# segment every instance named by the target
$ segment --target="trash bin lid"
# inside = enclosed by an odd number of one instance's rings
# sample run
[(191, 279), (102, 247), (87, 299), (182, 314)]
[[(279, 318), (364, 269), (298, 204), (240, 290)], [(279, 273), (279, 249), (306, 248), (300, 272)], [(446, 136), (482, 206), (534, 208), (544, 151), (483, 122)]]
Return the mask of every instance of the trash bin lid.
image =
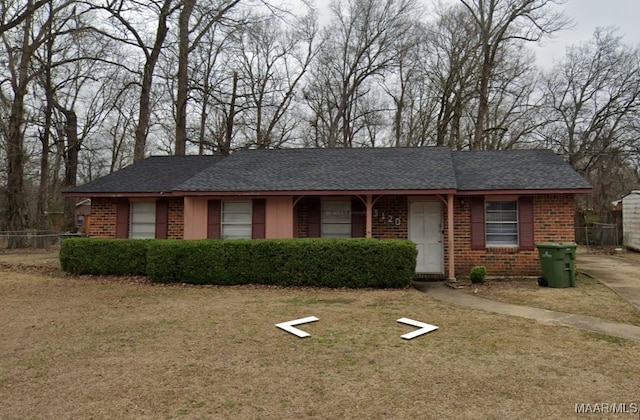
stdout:
[(557, 249), (572, 248), (576, 248), (577, 246), (575, 243), (571, 242), (544, 242), (542, 243), (537, 243), (535, 244), (537, 248), (548, 248)]

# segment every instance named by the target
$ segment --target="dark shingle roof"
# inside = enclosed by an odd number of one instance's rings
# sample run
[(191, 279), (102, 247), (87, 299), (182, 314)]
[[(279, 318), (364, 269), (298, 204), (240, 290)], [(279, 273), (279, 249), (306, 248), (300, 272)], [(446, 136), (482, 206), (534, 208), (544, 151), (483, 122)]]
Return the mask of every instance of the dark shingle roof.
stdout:
[(591, 185), (551, 150), (509, 150), (507, 151), (476, 151), (456, 152), (452, 154), (459, 191), (506, 190), (590, 189)]
[(443, 147), (421, 147), (417, 148), (244, 150), (229, 156), (170, 156), (149, 158), (85, 185), (74, 188), (66, 192), (78, 195), (107, 194), (178, 192), (215, 192), (334, 191), (450, 190), (467, 191), (532, 190), (586, 190), (592, 187), (558, 156), (547, 150), (485, 151), (453, 152)]
[(84, 185), (73, 188), (66, 192), (75, 193), (146, 193), (169, 192), (186, 180), (210, 167), (220, 160), (223, 156), (153, 156)]
[(361, 190), (433, 190), (456, 189), (456, 182), (449, 150), (441, 147), (369, 149), (305, 149), (249, 150), (240, 151), (190, 179), (175, 189), (179, 191), (218, 191), (222, 192), (237, 191), (310, 191), (333, 190), (338, 191)]

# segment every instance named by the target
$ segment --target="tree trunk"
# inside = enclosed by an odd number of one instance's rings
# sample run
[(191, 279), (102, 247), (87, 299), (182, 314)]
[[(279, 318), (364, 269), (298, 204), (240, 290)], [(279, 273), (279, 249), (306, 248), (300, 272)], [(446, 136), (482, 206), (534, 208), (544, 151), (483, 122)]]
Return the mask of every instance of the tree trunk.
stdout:
[[(24, 183), (24, 135), (23, 131), (24, 121), (24, 101), (27, 91), (27, 85), (29, 80), (28, 73), (31, 60), (32, 48), (30, 44), (32, 16), (28, 15), (25, 21), (22, 44), (22, 50), (16, 79), (12, 81), (14, 96), (9, 117), (7, 137), (7, 192), (5, 212), (6, 229), (17, 233), (25, 230), (28, 226), (27, 210)], [(22, 237), (15, 236), (9, 238), (8, 248), (20, 248), (26, 246), (26, 240)], [(31, 1), (27, 7), (33, 6)]]
[(167, 20), (170, 13), (170, 8), (172, 0), (165, 0), (158, 18), (158, 25), (154, 45), (150, 53), (147, 55), (144, 67), (141, 90), (139, 108), (138, 124), (135, 131), (134, 162), (142, 160), (145, 156), (146, 140), (150, 123), (151, 107), (151, 93), (154, 71), (165, 39), (168, 31)]
[(394, 121), (395, 147), (402, 147), (402, 137), (403, 133), (402, 126), (402, 120), (404, 108), (404, 87), (403, 85), (401, 96), (396, 101), (396, 108), (395, 112)]
[[(49, 230), (46, 214), (49, 197), (49, 166), (50, 144), (50, 132), (52, 124), (53, 102), (52, 95), (51, 68), (52, 56), (53, 38), (50, 36), (47, 42), (46, 58), (47, 66), (45, 72), (45, 79), (44, 86), (46, 99), (45, 108), (45, 123), (43, 131), (39, 133), (42, 147), (42, 153), (40, 163), (40, 181), (37, 200), (37, 223), (38, 229), (41, 233), (45, 231)], [(44, 238), (37, 243), (37, 247), (44, 248), (46, 244)]]
[(484, 58), (481, 70), (479, 92), (479, 104), (475, 122), (473, 143), (470, 147), (474, 150), (481, 150), (483, 147), (483, 141), (485, 122), (489, 106), (489, 101), (488, 97), (489, 93), (489, 84), (491, 76), (493, 64), (488, 46), (485, 46)]
[[(21, 232), (27, 228), (26, 203), (24, 185), (24, 160), (23, 137), (22, 131), (24, 114), (24, 100), (25, 90), (21, 85), (16, 92), (9, 119), (7, 145), (7, 158), (8, 162), (7, 173), (6, 222), (6, 230), (17, 233)], [(9, 237), (8, 248), (21, 248), (26, 246), (26, 242), (24, 238), (18, 237)]]
[[(81, 146), (78, 136), (78, 129), (77, 116), (74, 110), (64, 110), (63, 113), (65, 116), (65, 136), (67, 141), (65, 157), (65, 168), (63, 188), (66, 189), (76, 186), (77, 181), (78, 157)], [(75, 211), (76, 199), (65, 199), (64, 218), (64, 224), (63, 228), (67, 231), (71, 231), (75, 229)]]
[[(53, 43), (54, 39), (51, 35), (51, 26), (49, 23), (48, 28), (48, 39), (46, 45), (46, 67), (44, 76), (45, 102), (45, 121), (44, 128), (40, 133), (40, 139), (42, 147), (42, 153), (40, 161), (40, 180), (37, 199), (37, 212), (36, 216), (37, 222), (37, 227), (41, 234), (51, 229), (48, 225), (46, 213), (49, 200), (49, 166), (50, 144), (50, 132), (51, 132), (53, 107), (51, 71)], [(38, 239), (37, 244), (38, 248), (45, 248), (47, 239), (43, 237)]]
[(238, 76), (237, 72), (233, 72), (233, 80), (232, 95), (230, 103), (229, 114), (226, 123), (226, 127), (224, 143), (223, 147), (219, 149), (222, 155), (227, 155), (230, 153), (232, 141), (233, 132), (235, 115), (235, 105), (237, 94), (237, 88)]
[(195, 0), (183, 0), (183, 7), (180, 13), (179, 20), (179, 47), (178, 60), (177, 83), (176, 123), (175, 155), (185, 155), (186, 151), (187, 132), (186, 125), (186, 119), (188, 92), (188, 72), (189, 50), (189, 21), (195, 5)]

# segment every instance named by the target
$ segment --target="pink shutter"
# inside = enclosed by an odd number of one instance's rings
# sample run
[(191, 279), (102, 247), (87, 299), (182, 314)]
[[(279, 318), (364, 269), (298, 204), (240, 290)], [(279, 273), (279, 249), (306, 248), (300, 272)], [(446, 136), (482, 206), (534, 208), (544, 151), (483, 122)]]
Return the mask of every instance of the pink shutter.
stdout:
[(366, 208), (362, 200), (357, 197), (353, 197), (351, 204), (351, 238), (366, 237)]
[(315, 197), (311, 197), (307, 199), (308, 217), (308, 237), (321, 237), (321, 202), (319, 198)]
[(117, 201), (116, 208), (116, 230), (115, 234), (116, 238), (129, 238), (129, 222), (130, 204), (127, 199), (121, 199)]
[(156, 201), (156, 226), (155, 239), (167, 239), (168, 235), (168, 200), (164, 199), (161, 199)]
[(208, 200), (208, 210), (207, 233), (207, 238), (212, 239), (221, 239), (221, 200)]
[(518, 209), (519, 239), (519, 248), (522, 250), (535, 250), (534, 237), (534, 222), (533, 201), (532, 197), (521, 197), (518, 201)]
[(485, 249), (485, 206), (483, 197), (473, 197), (470, 202), (471, 212), (471, 249), (476, 250), (480, 250)]
[(266, 201), (263, 199), (254, 199), (252, 203), (252, 239), (264, 239), (266, 236), (265, 228), (266, 210)]

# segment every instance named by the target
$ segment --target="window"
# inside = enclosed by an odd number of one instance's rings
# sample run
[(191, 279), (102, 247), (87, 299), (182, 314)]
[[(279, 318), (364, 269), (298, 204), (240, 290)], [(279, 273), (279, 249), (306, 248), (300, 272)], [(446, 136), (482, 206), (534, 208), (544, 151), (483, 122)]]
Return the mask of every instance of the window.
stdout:
[(156, 218), (156, 202), (131, 202), (131, 210), (129, 235), (131, 239), (151, 239), (155, 238)]
[(517, 201), (486, 201), (485, 205), (486, 225), (486, 246), (491, 247), (505, 247), (518, 246), (518, 208)]
[(252, 239), (252, 201), (222, 201), (221, 222), (221, 235), (223, 239)]
[(351, 238), (351, 202), (347, 200), (322, 200), (321, 225), (321, 236), (329, 238)]

